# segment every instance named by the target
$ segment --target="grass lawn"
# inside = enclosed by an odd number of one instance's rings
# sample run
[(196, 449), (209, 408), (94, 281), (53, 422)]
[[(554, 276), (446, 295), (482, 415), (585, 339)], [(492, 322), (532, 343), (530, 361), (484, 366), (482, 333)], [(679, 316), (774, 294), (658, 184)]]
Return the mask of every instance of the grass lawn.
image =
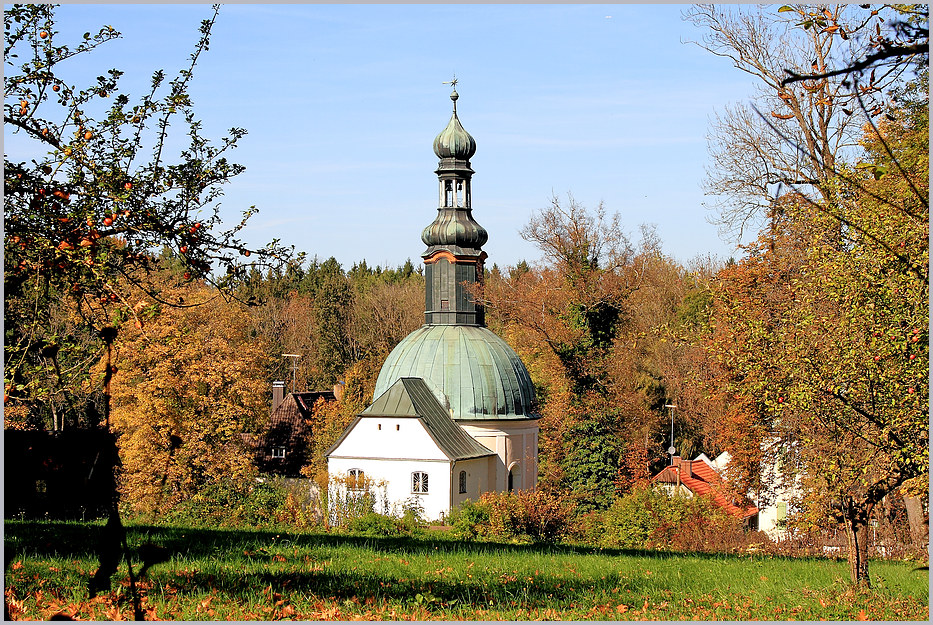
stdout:
[[(578, 547), (458, 542), (443, 533), (428, 532), (417, 538), (372, 538), (323, 534), (133, 526), (128, 528), (128, 543), (133, 551), (148, 541), (165, 548), (167, 560), (151, 566), (137, 583), (147, 619), (200, 620), (332, 619), (507, 620), (569, 619), (582, 620), (929, 620), (929, 569), (908, 562), (871, 562), (872, 590), (856, 592), (849, 589), (846, 561), (603, 550)], [(87, 583), (99, 565), (93, 550), (104, 524), (6, 521), (4, 525), (6, 599), (12, 618), (47, 619), (59, 611), (79, 619), (133, 619), (133, 610), (125, 564), (112, 579), (112, 591), (89, 600)], [(133, 562), (136, 574), (143, 562)]]

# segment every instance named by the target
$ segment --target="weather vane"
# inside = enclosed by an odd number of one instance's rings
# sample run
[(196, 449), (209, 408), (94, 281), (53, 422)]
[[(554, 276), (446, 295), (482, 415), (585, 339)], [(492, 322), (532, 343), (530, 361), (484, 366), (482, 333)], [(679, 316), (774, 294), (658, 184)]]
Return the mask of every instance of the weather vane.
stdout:
[(456, 79), (456, 75), (454, 74), (452, 81), (445, 81), (441, 84), (451, 84), (454, 89), (455, 90), (458, 80)]

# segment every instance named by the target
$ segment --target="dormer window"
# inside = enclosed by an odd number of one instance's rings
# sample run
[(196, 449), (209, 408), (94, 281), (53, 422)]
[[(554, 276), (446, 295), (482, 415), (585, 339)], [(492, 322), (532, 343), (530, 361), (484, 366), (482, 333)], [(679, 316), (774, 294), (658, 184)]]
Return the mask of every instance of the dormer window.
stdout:
[(286, 448), (283, 446), (272, 447), (272, 459), (284, 459), (286, 456)]

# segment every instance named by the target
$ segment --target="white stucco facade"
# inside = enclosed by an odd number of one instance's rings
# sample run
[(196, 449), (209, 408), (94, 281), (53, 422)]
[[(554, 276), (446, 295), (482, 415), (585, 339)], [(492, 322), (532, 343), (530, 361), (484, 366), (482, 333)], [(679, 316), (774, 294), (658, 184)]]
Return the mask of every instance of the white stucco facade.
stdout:
[(537, 420), (522, 420), (518, 421), (463, 421), (459, 423), (466, 433), (483, 445), (496, 453), (497, 459), (491, 487), (487, 490), (500, 492), (509, 490), (509, 474), (512, 473), (512, 490), (534, 490), (537, 482), (538, 433), (539, 429)]
[[(495, 476), (499, 456), (491, 456), (461, 460), (453, 460), (447, 457), (427, 432), (423, 422), (414, 418), (362, 417), (329, 456), (328, 471), (331, 477), (349, 475), (351, 470), (362, 471), (366, 477), (385, 485), (385, 493), (390, 513), (400, 514), (405, 503), (417, 497), (427, 520), (440, 520), (446, 517), (452, 509), (467, 499), (476, 500), (482, 493), (494, 489), (490, 476)], [(416, 492), (414, 473), (427, 475), (427, 492)], [(425, 487), (423, 481), (417, 486), (423, 491)]]

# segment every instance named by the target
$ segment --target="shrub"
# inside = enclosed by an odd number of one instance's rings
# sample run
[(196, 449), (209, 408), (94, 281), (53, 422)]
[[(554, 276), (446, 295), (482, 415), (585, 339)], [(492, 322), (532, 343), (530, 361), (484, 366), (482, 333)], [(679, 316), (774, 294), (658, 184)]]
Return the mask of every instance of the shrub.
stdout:
[(324, 496), (322, 497), (325, 517), (330, 525), (335, 527), (346, 526), (350, 521), (375, 512), (379, 509), (384, 516), (388, 514), (388, 501), (386, 493), (386, 485), (384, 481), (377, 482), (367, 476), (358, 478), (347, 475), (336, 475), (329, 478)]
[(488, 505), (468, 500), (450, 512), (449, 522), (453, 529), (453, 535), (459, 539), (467, 539), (471, 540), (483, 535), (489, 523), (489, 514)]
[(399, 526), (398, 519), (385, 515), (373, 512), (371, 512), (358, 517), (349, 519), (346, 526), (350, 532), (367, 536), (387, 537), (394, 536), (398, 536), (404, 533)]
[(731, 551), (747, 542), (741, 520), (718, 507), (707, 497), (683, 497), (670, 495), (665, 491), (645, 486), (634, 489), (626, 495), (617, 499), (609, 509), (602, 514), (599, 545), (604, 547), (644, 549), (657, 548), (685, 551)]
[(479, 536), (502, 539), (527, 539), (546, 542), (560, 539), (569, 533), (570, 520), (573, 512), (573, 504), (564, 498), (539, 491), (518, 491), (509, 493), (485, 493), (477, 503), (465, 502), (452, 515), (451, 522), (456, 536), (467, 539), (475, 538)]
[(272, 484), (228, 482), (211, 484), (196, 492), (193, 496), (179, 502), (163, 516), (165, 521), (194, 526), (227, 527), (248, 526), (255, 527), (277, 523), (285, 508), (286, 496), (285, 490)]
[(618, 499), (602, 514), (601, 531), (599, 546), (617, 548), (650, 548), (651, 538), (658, 526), (658, 516), (654, 509), (659, 506), (664, 495), (649, 488), (639, 488)]

